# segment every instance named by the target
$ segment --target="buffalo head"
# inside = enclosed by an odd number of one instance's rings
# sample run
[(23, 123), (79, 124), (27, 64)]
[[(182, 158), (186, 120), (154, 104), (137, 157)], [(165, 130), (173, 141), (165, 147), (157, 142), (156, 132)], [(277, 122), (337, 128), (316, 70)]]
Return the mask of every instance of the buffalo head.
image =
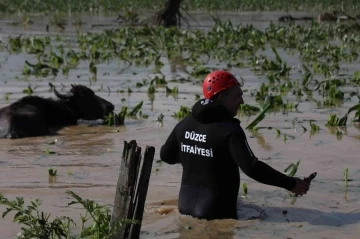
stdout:
[(89, 120), (104, 119), (106, 116), (114, 111), (114, 105), (99, 96), (95, 95), (94, 91), (87, 87), (82, 85), (75, 85), (71, 84), (71, 89), (68, 93), (64, 94), (59, 93), (53, 86), (54, 93), (59, 99), (63, 100), (73, 113), (80, 119)]

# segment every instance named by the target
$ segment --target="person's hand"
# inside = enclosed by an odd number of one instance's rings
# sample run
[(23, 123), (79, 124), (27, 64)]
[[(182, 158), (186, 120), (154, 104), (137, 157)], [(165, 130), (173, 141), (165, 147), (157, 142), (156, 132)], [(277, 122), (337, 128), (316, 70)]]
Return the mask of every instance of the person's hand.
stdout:
[(299, 196), (303, 196), (301, 195), (306, 194), (309, 189), (310, 185), (309, 183), (301, 179), (297, 178), (296, 179), (296, 183), (295, 187), (291, 190), (291, 192), (297, 194)]

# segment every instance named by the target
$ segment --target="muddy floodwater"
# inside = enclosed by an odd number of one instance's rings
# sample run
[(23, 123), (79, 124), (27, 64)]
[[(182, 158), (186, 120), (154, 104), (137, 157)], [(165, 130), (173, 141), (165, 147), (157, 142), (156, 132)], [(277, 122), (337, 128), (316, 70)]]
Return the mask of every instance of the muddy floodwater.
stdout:
[[(287, 190), (261, 184), (251, 179), (241, 172), (241, 183), (247, 183), (248, 193), (246, 198), (239, 197), (238, 220), (201, 221), (180, 215), (176, 207), (182, 169), (180, 165), (171, 166), (160, 162), (159, 153), (162, 144), (178, 121), (171, 116), (183, 105), (190, 106), (195, 102), (195, 94), (201, 95), (201, 85), (191, 83), (168, 83), (169, 88), (179, 87), (178, 98), (166, 95), (164, 88), (157, 89), (153, 103), (146, 93), (147, 87), (135, 88), (135, 84), (151, 74), (151, 69), (121, 66), (115, 61), (98, 65), (98, 79), (90, 85), (88, 77), (88, 63), (70, 71), (68, 79), (58, 77), (52, 83), (63, 92), (69, 90), (72, 83), (88, 85), (100, 96), (113, 103), (118, 113), (123, 105), (133, 107), (143, 99), (142, 113), (147, 114), (149, 118), (126, 119), (125, 126), (117, 127), (104, 126), (82, 122), (78, 126), (62, 128), (58, 135), (15, 140), (0, 139), (0, 192), (7, 198), (23, 197), (27, 201), (37, 198), (42, 200), (42, 210), (57, 216), (65, 215), (79, 221), (81, 211), (74, 207), (66, 207), (71, 199), (65, 192), (70, 189), (82, 197), (95, 200), (103, 204), (113, 204), (123, 146), (123, 142), (135, 139), (144, 152), (146, 145), (155, 146), (155, 156), (146, 203), (141, 238), (215, 238), (219, 239), (244, 238), (360, 238), (360, 192), (359, 188), (360, 170), (360, 124), (350, 122), (340, 139), (333, 130), (324, 127), (330, 113), (345, 114), (349, 108), (358, 102), (355, 97), (336, 108), (319, 108), (314, 101), (302, 101), (297, 109), (286, 114), (270, 113), (258, 126), (275, 127), (288, 135), (287, 140), (277, 136), (275, 131), (264, 129), (255, 133), (245, 130), (251, 147), (257, 157), (277, 169), (282, 171), (290, 164), (302, 159), (296, 176), (304, 177), (314, 172), (318, 173), (307, 195), (300, 198), (292, 206)], [(14, 79), (20, 76), (26, 59), (33, 60), (35, 56), (0, 52), (0, 107), (5, 106), (24, 96), (23, 89), (29, 86), (29, 82)], [(22, 25), (12, 26), (8, 23), (20, 18), (2, 16), (0, 22), (0, 37), (4, 42), (9, 35), (60, 35), (75, 38), (77, 29), (69, 26), (61, 33), (54, 29), (44, 31), (47, 23), (40, 18), (33, 18), (34, 23), (26, 30)], [(219, 14), (222, 19), (232, 19), (234, 24), (252, 24), (261, 30), (270, 25), (270, 20), (276, 20), (282, 13)], [(233, 74), (244, 77), (244, 101), (251, 105), (259, 105), (249, 91), (258, 87), (267, 79), (256, 75), (249, 69), (234, 69)], [(0, 220), (0, 234), (3, 239), (13, 238), (20, 230), (19, 226), (12, 222), (12, 214)], [(53, 93), (49, 91), (48, 81), (40, 78), (29, 80), (36, 95), (53, 98)], [(105, 28), (90, 27), (91, 21), (95, 24), (113, 24), (114, 16), (82, 18), (86, 23), (82, 31), (100, 31)], [(192, 14), (200, 25), (191, 20), (193, 28), (209, 28), (213, 23), (210, 17), (205, 14)], [(162, 71), (168, 79), (184, 73), (180, 67), (173, 71), (165, 57)], [(309, 120), (314, 120), (321, 130), (312, 136), (309, 130), (305, 132), (299, 123), (309, 128)], [(299, 66), (299, 59), (295, 56), (280, 54), (292, 66)], [(345, 199), (344, 168), (349, 168), (349, 188)], [(48, 178), (48, 167), (54, 167), (58, 170), (56, 180)], [(247, 126), (255, 117), (239, 116), (243, 128)], [(165, 115), (162, 127), (155, 121), (161, 113)], [(345, 66), (353, 73), (360, 63)], [(8, 102), (4, 97), (7, 93), (11, 93)], [(128, 87), (132, 88), (133, 93), (127, 94)], [(125, 89), (125, 93), (119, 93), (118, 89)], [(47, 149), (53, 154), (46, 154)], [(288, 99), (295, 97), (289, 94)]]

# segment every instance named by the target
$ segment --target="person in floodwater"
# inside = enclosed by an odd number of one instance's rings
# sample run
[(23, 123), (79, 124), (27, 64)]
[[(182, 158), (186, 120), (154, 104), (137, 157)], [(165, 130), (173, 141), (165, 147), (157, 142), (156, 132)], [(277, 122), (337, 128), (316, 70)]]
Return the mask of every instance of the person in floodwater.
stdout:
[(265, 163), (258, 160), (250, 148), (239, 120), (235, 118), (240, 104), (243, 104), (241, 85), (231, 73), (219, 70), (211, 73), (206, 76), (203, 83), (203, 90), (204, 98), (196, 102), (192, 108), (192, 113), (177, 124), (172, 131), (165, 143), (161, 148), (160, 155), (161, 160), (169, 164), (182, 163), (183, 171), (178, 204), (179, 212), (184, 215), (189, 215), (201, 219), (237, 219), (237, 204), (240, 182), (239, 168), (251, 178), (261, 183), (282, 188), (301, 195), (306, 194), (309, 189), (309, 183), (301, 179), (288, 176), (274, 169)]

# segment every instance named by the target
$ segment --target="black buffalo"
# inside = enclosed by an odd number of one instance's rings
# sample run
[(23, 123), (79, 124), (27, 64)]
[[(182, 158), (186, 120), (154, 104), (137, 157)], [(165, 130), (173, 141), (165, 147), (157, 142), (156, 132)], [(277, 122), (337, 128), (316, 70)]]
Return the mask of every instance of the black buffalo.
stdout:
[(37, 96), (26, 96), (4, 108), (0, 109), (0, 138), (19, 138), (39, 136), (43, 136), (51, 134), (51, 129), (59, 129), (65, 126), (76, 125), (79, 119), (90, 120), (104, 119), (106, 116), (114, 111), (114, 105), (99, 96), (95, 95), (94, 91), (83, 85), (72, 85), (71, 90), (65, 94), (61, 94), (53, 87), (54, 94), (60, 99), (55, 100), (48, 98), (44, 98)]

